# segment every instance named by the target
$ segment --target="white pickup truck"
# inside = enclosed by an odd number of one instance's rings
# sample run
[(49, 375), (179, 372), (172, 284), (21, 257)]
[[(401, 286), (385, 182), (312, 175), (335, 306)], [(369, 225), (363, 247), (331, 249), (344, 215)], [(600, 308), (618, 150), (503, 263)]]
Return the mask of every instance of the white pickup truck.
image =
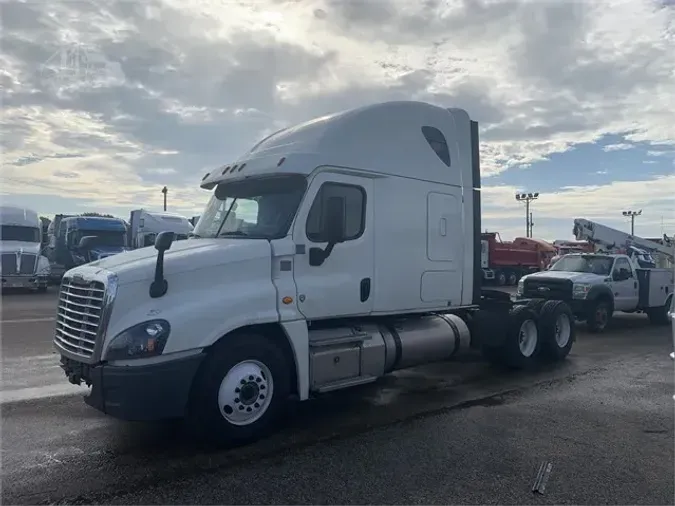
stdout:
[(645, 312), (653, 324), (668, 324), (667, 313), (673, 297), (674, 273), (672, 269), (638, 269), (627, 255), (619, 254), (573, 254), (565, 255), (548, 270), (523, 277), (519, 282), (517, 294), (518, 299), (548, 300), (552, 299), (568, 301), (578, 320), (586, 321), (590, 331), (602, 332), (606, 327), (614, 311), (631, 312)]

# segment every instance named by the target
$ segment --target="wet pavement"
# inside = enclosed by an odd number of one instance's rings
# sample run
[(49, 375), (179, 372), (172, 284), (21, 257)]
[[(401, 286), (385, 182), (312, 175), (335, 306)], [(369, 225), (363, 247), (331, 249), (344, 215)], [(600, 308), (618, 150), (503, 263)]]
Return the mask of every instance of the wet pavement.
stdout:
[[(595, 336), (582, 332), (567, 362), (546, 370), (506, 374), (494, 370), (472, 355), (459, 362), (438, 364), (395, 373), (373, 385), (336, 393), (299, 406), (283, 431), (269, 439), (237, 450), (215, 451), (194, 444), (184, 434), (179, 423), (125, 423), (110, 419), (87, 407), (61, 373), (51, 346), (55, 294), (2, 297), (2, 502), (6, 504), (97, 503), (130, 504), (396, 503), (565, 504), (674, 504), (673, 369), (670, 329), (651, 327), (642, 315), (622, 315), (605, 336)], [(545, 461), (552, 466), (543, 496), (531, 491), (539, 467)]]

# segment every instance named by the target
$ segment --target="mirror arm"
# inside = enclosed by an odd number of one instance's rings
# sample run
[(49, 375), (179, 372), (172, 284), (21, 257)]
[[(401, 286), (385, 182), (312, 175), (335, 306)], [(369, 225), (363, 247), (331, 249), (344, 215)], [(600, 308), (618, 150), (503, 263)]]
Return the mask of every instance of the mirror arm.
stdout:
[(159, 249), (157, 256), (156, 266), (154, 279), (150, 286), (149, 292), (150, 298), (157, 298), (161, 297), (167, 293), (168, 289), (168, 283), (163, 274), (163, 269), (164, 251)]
[(310, 257), (309, 262), (311, 266), (321, 266), (330, 255), (336, 243), (328, 243), (324, 249), (316, 247), (310, 248)]

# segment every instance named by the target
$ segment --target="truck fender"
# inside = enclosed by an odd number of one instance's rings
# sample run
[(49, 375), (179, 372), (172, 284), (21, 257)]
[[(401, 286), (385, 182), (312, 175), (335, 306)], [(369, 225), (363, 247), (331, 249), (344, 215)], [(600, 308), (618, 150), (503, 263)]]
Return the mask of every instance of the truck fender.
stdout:
[(608, 299), (610, 303), (612, 311), (614, 304), (614, 296), (612, 291), (609, 286), (602, 284), (598, 285), (594, 285), (590, 290), (585, 300), (594, 301), (602, 297)]
[(247, 325), (232, 329), (211, 344), (208, 348), (225, 339), (230, 338), (237, 334), (248, 333), (259, 334), (272, 341), (280, 344), (290, 364), (293, 368), (293, 375), (294, 390), (300, 400), (306, 400), (309, 396), (309, 338), (307, 324), (304, 320), (286, 322), (275, 322)]

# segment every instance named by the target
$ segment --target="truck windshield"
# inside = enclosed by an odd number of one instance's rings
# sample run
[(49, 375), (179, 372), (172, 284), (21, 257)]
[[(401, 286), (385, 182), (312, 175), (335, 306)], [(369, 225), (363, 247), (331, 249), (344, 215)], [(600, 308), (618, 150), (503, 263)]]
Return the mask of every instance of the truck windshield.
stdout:
[(589, 273), (605, 276), (609, 276), (613, 263), (613, 257), (590, 255), (571, 255), (569, 256), (564, 256), (553, 265), (550, 270), (555, 271)]
[(261, 177), (218, 184), (192, 235), (199, 238), (230, 237), (273, 239), (284, 237), (287, 233), (306, 189), (306, 176), (292, 174)]
[(76, 238), (75, 245), (78, 244), (82, 237), (89, 236), (95, 236), (96, 240), (94, 243), (95, 247), (99, 246), (108, 247), (124, 247), (126, 240), (126, 233), (119, 231), (111, 231), (107, 230), (103, 231), (93, 230), (79, 230)]
[(20, 241), (38, 243), (40, 242), (40, 229), (26, 226), (6, 225), (2, 225), (0, 228), (0, 240), (7, 241)]

